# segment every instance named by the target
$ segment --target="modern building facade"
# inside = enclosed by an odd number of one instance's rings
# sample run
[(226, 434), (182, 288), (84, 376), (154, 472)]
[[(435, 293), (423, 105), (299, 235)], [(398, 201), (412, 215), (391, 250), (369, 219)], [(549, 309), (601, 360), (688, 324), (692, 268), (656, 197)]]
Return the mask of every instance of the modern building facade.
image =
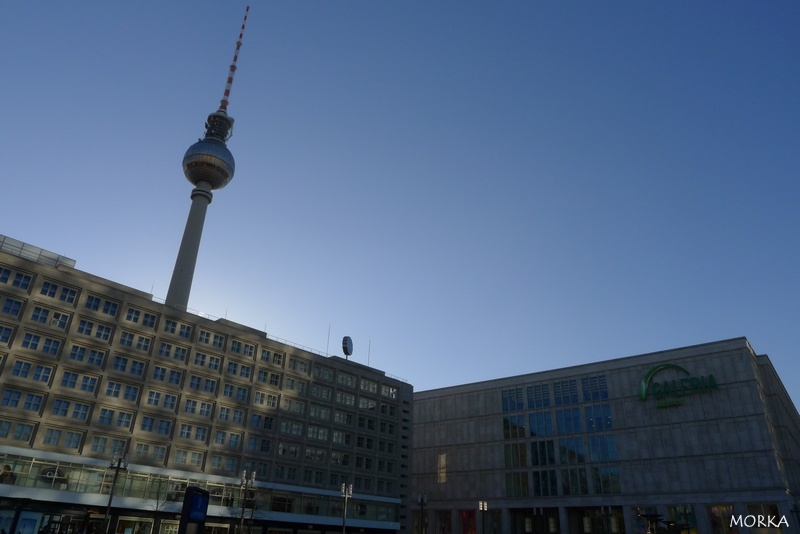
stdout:
[[(18, 534), (56, 533), (174, 534), (186, 486), (197, 486), (210, 492), (208, 531), (217, 534), (240, 531), (287, 534), (341, 531), (344, 520), (349, 531), (376, 533), (403, 529), (410, 473), (412, 386), (377, 369), (338, 357), (328, 357), (267, 336), (264, 332), (222, 319), (214, 320), (154, 301), (151, 295), (75, 269), (74, 261), (0, 235), (0, 467), (0, 530)], [(352, 486), (352, 497), (344, 503), (341, 486)]]
[(800, 417), (768, 357), (756, 354), (745, 338), (724, 341), (495, 380), (419, 392), (414, 396), (413, 482), (409, 505), (415, 507), (413, 532), (428, 534), (521, 534), (525, 533), (598, 534), (641, 534), (659, 532), (714, 534), (737, 532), (800, 532)]

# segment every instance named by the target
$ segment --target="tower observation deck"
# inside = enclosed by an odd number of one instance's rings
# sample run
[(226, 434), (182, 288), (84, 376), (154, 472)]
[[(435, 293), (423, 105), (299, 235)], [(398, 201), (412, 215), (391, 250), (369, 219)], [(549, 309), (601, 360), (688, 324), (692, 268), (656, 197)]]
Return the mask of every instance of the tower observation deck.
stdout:
[(170, 306), (182, 309), (187, 309), (207, 208), (213, 198), (212, 191), (224, 188), (234, 176), (235, 162), (232, 154), (226, 144), (232, 133), (234, 119), (227, 114), (228, 101), (249, 10), (247, 6), (226, 84), (225, 91), (218, 110), (209, 115), (205, 124), (205, 136), (189, 147), (184, 155), (183, 162), (183, 170), (187, 179), (195, 186), (190, 195), (192, 202), (174, 268), (165, 303)]

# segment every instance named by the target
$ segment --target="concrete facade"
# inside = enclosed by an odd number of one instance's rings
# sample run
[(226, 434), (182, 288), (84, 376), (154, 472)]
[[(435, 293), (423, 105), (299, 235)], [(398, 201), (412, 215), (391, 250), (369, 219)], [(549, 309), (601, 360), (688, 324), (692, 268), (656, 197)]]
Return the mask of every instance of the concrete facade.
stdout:
[[(0, 467), (0, 527), (3, 532), (70, 534), (113, 532), (119, 534), (176, 534), (185, 487), (197, 486), (210, 492), (208, 533), (217, 534), (238, 531), (290, 534), (341, 531), (343, 522), (363, 533), (403, 530), (410, 472), (412, 386), (379, 370), (339, 357), (330, 357), (269, 337), (264, 332), (225, 320), (208, 318), (156, 302), (151, 295), (75, 269), (74, 261), (0, 235)], [(340, 485), (353, 485), (353, 496), (344, 503)], [(255, 473), (255, 483), (241, 483), (241, 472)]]
[[(414, 531), (429, 534), (591, 533), (640, 534), (657, 531), (714, 534), (733, 532), (798, 532), (800, 488), (800, 417), (767, 356), (757, 356), (745, 338), (724, 341), (531, 374), (414, 393), (413, 482), (410, 506), (416, 506)], [(758, 515), (783, 523), (778, 530), (748, 528)]]

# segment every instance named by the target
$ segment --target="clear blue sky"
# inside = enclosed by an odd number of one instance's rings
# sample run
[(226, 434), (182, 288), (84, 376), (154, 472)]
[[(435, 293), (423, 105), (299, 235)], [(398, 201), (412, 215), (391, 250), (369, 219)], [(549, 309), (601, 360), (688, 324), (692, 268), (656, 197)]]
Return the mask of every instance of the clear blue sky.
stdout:
[[(410, 381), (418, 391), (747, 335), (757, 352), (770, 354), (796, 404), (800, 401), (800, 236), (800, 2), (661, 2), (441, 1), (253, 2), (228, 110), (237, 119), (229, 146), (237, 161), (236, 176), (210, 205), (189, 307), (255, 327), (319, 351), (339, 354), (342, 335), (355, 339), (354, 359)], [(245, 2), (26, 2), (9, 0), (0, 7), (2, 125), (2, 233), (74, 258), (78, 268), (165, 297), (188, 209), (191, 186), (180, 171), (183, 152), (203, 134), (204, 119), (219, 105), (244, 10)]]

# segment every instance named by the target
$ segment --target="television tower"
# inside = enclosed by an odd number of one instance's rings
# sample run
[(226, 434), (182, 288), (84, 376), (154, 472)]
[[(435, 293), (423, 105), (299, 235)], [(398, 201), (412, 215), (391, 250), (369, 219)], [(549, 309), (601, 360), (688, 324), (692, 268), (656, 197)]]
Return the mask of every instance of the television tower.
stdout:
[(189, 147), (183, 158), (183, 168), (186, 178), (195, 186), (190, 195), (192, 202), (165, 302), (167, 305), (182, 309), (187, 309), (207, 208), (213, 197), (212, 190), (223, 189), (233, 177), (235, 168), (234, 158), (225, 143), (231, 137), (234, 119), (227, 114), (228, 101), (249, 10), (247, 6), (237, 42), (224, 93), (218, 110), (209, 115), (205, 124), (205, 137)]

